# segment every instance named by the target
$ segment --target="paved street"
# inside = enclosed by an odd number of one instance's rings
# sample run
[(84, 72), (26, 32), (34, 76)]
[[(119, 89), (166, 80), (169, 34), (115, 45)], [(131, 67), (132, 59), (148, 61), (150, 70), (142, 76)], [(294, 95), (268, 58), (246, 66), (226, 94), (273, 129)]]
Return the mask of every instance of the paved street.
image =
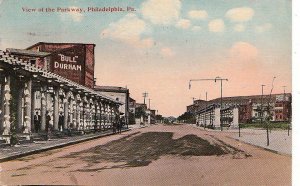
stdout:
[(189, 125), (155, 125), (133, 130), (119, 134), (92, 140), (58, 149), (52, 150), (6, 162), (1, 163), (1, 185), (6, 184), (12, 185), (19, 184), (53, 184), (58, 185), (62, 184), (97, 185), (291, 185), (291, 156), (277, 154), (236, 140), (230, 137), (233, 133), (201, 130)]

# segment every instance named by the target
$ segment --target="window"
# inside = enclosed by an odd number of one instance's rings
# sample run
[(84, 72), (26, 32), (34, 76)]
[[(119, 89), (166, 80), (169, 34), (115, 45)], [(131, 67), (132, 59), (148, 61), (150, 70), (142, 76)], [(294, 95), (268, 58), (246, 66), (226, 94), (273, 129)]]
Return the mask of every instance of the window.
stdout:
[(34, 59), (30, 59), (29, 61), (31, 65), (35, 65), (36, 64), (36, 60)]

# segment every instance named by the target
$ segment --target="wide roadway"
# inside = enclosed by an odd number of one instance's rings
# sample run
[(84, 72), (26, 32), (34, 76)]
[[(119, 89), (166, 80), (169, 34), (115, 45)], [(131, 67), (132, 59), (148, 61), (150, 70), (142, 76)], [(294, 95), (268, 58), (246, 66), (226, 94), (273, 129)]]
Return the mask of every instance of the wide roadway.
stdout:
[(29, 156), (0, 164), (0, 185), (6, 185), (33, 184), (38, 185), (43, 184), (66, 185), (291, 185), (291, 156), (280, 155), (246, 144), (242, 143), (230, 138), (231, 133), (224, 133), (217, 131), (206, 131), (195, 128), (189, 125), (164, 125), (160, 124), (106, 137), (74, 145)]

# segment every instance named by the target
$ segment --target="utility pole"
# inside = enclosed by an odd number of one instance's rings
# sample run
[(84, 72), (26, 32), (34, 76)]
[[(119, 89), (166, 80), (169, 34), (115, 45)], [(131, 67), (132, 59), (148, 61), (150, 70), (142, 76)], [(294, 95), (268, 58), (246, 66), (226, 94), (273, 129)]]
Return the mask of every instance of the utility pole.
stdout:
[(267, 146), (269, 146), (269, 126), (271, 111), (270, 104), (272, 93), (274, 86), (274, 81), (276, 77), (274, 75), (272, 82), (272, 87), (270, 92), (268, 104), (267, 109), (267, 115), (268, 113), (267, 117), (266, 126), (267, 132), (266, 130), (267, 134)]
[(144, 104), (146, 104), (145, 101), (146, 97), (148, 97), (148, 93), (146, 92), (144, 92), (143, 95), (144, 100)]
[[(286, 95), (285, 90), (286, 86), (282, 86), (284, 89), (284, 93), (283, 104), (283, 108), (285, 108), (286, 100)], [(288, 122), (288, 135), (289, 137), (290, 126), (289, 119)], [(283, 111), (284, 116), (283, 114), (283, 119), (285, 114)], [(285, 120), (285, 119), (284, 118), (284, 120)]]
[(263, 121), (263, 90), (264, 86), (267, 86), (262, 84), (261, 87), (261, 107), (260, 112), (261, 122), (260, 122), (262, 125)]
[(206, 100), (205, 105), (205, 113), (204, 126), (204, 130), (206, 127), (206, 122), (207, 108), (207, 91), (206, 93), (206, 98), (205, 102)]
[(213, 81), (218, 82), (216, 81), (221, 81), (221, 89), (220, 87), (221, 91), (221, 95), (220, 106), (220, 119), (221, 123), (220, 125), (221, 131), (223, 130), (222, 125), (223, 125), (222, 114), (221, 112), (222, 108), (222, 92), (223, 86), (222, 88), (223, 81), (228, 81), (228, 79), (219, 77), (218, 75), (216, 78), (212, 79), (191, 79), (189, 82), (189, 89), (191, 89), (191, 82), (194, 81)]

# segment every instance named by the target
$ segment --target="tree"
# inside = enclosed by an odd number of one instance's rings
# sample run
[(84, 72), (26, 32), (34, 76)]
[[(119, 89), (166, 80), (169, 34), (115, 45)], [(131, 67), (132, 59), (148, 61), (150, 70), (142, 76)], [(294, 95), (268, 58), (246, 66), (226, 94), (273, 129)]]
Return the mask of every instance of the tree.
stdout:
[(146, 116), (146, 112), (144, 108), (142, 107), (137, 107), (135, 113), (135, 117), (138, 118), (145, 117)]
[(189, 112), (185, 112), (185, 113), (181, 115), (176, 119), (179, 120), (180, 122), (189, 123), (196, 123), (196, 119), (194, 115), (193, 114)]

